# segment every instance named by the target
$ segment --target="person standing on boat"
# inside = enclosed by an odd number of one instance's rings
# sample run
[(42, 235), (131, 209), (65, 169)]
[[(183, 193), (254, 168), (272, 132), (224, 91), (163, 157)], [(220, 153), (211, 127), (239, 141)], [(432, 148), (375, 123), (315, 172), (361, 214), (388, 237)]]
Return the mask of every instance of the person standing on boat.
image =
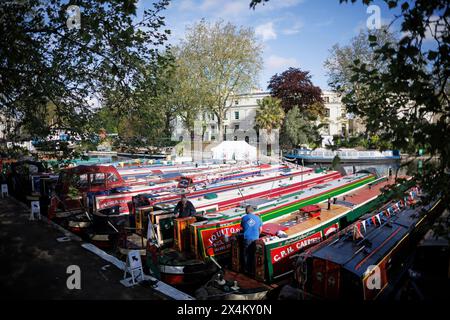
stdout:
[(241, 222), (241, 226), (244, 239), (243, 245), (244, 253), (244, 271), (251, 274), (254, 269), (255, 251), (255, 240), (259, 239), (262, 228), (262, 222), (261, 218), (253, 213), (253, 207), (249, 205), (246, 208), (246, 215), (243, 216)]
[(196, 214), (196, 210), (193, 204), (187, 199), (186, 195), (182, 194), (181, 199), (176, 206), (174, 210), (175, 216), (177, 218), (183, 218), (193, 216)]

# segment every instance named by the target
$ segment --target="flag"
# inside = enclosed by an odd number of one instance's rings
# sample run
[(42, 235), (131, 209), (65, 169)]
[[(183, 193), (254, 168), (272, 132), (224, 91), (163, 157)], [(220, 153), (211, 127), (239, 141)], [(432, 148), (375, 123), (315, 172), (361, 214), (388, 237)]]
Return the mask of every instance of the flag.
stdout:
[(372, 222), (376, 227), (377, 223), (376, 225), (376, 220), (375, 216), (373, 216), (371, 218)]
[(353, 229), (353, 235), (354, 239), (362, 238), (363, 236), (360, 229), (361, 222), (357, 222), (359, 223), (356, 223)]
[(364, 233), (366, 233), (366, 222), (364, 219), (361, 223), (364, 229)]
[(379, 214), (378, 214), (374, 217), (376, 217), (380, 225), (381, 225), (381, 219)]

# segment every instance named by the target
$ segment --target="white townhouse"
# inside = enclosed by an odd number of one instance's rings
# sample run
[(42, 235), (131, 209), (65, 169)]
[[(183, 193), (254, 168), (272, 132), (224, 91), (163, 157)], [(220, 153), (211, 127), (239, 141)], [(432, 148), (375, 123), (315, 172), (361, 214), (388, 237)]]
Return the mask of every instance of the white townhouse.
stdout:
[[(231, 102), (231, 106), (227, 110), (224, 122), (224, 133), (226, 136), (226, 140), (243, 140), (252, 144), (256, 144), (254, 131), (256, 111), (258, 107), (258, 102), (271, 94), (269, 92), (258, 90), (252, 92), (235, 96)], [(361, 126), (356, 126), (352, 117), (348, 115), (338, 95), (331, 91), (323, 91), (323, 96), (325, 104), (325, 117), (317, 121), (324, 124), (321, 130), (321, 134), (326, 142), (334, 135), (340, 135), (351, 134), (362, 130)], [(214, 141), (218, 139), (219, 130), (218, 129), (216, 116), (205, 112), (197, 117), (201, 122), (204, 130), (203, 141)], [(181, 140), (188, 135), (183, 127), (182, 121), (179, 118), (174, 121), (174, 139)]]

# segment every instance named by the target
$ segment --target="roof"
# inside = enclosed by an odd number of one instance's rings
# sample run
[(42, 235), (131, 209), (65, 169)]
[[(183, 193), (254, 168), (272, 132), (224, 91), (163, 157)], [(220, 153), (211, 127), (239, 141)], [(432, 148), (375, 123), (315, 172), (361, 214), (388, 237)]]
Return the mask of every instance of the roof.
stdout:
[[(340, 238), (338, 239), (339, 234), (335, 235), (323, 245), (311, 251), (311, 256), (333, 262), (340, 265), (345, 269), (359, 276), (363, 276), (369, 266), (375, 265), (406, 235), (412, 230), (419, 219), (419, 211), (424, 207), (417, 207), (416, 209), (408, 208), (391, 217), (386, 224), (387, 218), (382, 225), (378, 227), (371, 225), (366, 225), (366, 232), (363, 239), (356, 241), (352, 240), (352, 235), (351, 228), (347, 228), (348, 233), (344, 234), (340, 233)], [(427, 209), (431, 206), (430, 204)]]
[(114, 173), (120, 176), (118, 173), (117, 169), (113, 166), (97, 165), (79, 165), (79, 166), (63, 169), (62, 171), (67, 173), (74, 174), (99, 173)]
[(244, 150), (240, 148), (243, 148), (254, 151), (253, 150), (257, 151), (256, 150), (256, 147), (253, 146), (244, 141), (223, 141), (218, 145), (210, 149), (213, 151), (220, 150), (226, 150), (226, 151), (234, 149), (239, 149), (240, 151)]

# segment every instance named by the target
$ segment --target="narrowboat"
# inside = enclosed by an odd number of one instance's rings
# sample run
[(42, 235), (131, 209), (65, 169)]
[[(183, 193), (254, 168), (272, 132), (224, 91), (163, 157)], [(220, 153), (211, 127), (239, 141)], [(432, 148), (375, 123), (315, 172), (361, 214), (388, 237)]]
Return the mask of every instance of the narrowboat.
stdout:
[[(213, 213), (208, 213), (200, 216), (174, 220), (175, 226), (174, 247), (166, 249), (161, 248), (157, 237), (161, 235), (162, 231), (158, 229), (158, 222), (157, 217), (161, 216), (170, 220), (173, 208), (157, 208), (158, 210), (150, 211), (148, 220), (157, 224), (156, 232), (152, 232), (156, 239), (147, 242), (148, 255), (147, 260), (154, 270), (156, 265), (162, 278), (173, 284), (185, 283), (189, 277), (199, 281), (198, 277), (191, 277), (191, 270), (195, 270), (205, 276), (212, 275), (206, 273), (205, 269), (212, 265), (211, 257), (220, 262), (230, 263), (231, 253), (231, 244), (230, 239), (240, 231), (240, 220), (245, 212), (245, 206), (251, 203), (255, 208), (255, 213), (261, 216), (263, 221), (268, 221), (289, 213), (310, 203), (316, 203), (330, 197), (344, 193), (376, 179), (372, 174), (362, 173), (311, 186), (306, 190), (301, 190), (287, 196), (270, 199), (255, 199), (251, 201), (244, 201), (240, 207)], [(185, 261), (189, 261), (189, 267), (185, 267)], [(171, 259), (165, 260), (168, 255)], [(170, 226), (165, 225), (170, 231)]]
[[(332, 201), (303, 207), (298, 211), (264, 223), (262, 230), (261, 238), (255, 243), (255, 268), (251, 275), (242, 275), (241, 250), (241, 238), (233, 238), (231, 242), (232, 254), (231, 268), (227, 269), (222, 276), (222, 287), (215, 277), (195, 293), (201, 298), (213, 299), (220, 296), (224, 299), (259, 299), (275, 293), (283, 283), (288, 282), (294, 270), (293, 263), (298, 255), (304, 250), (326, 239), (339, 230), (365, 213), (390, 199), (400, 190), (404, 190), (410, 182), (394, 185), (394, 181), (383, 177), (364, 185), (338, 197), (334, 197)], [(235, 289), (231, 290), (229, 284), (236, 280)]]
[(442, 203), (440, 199), (433, 200), (429, 203), (422, 203), (420, 199), (420, 191), (416, 186), (406, 193), (405, 198), (395, 200), (376, 210), (371, 214), (354, 223), (325, 241), (302, 254), (297, 259), (295, 267), (295, 282), (300, 293), (297, 297), (305, 299), (337, 299), (368, 300), (383, 299), (390, 295), (407, 271), (410, 254), (424, 232), (429, 219), (442, 211)]
[[(235, 185), (234, 189), (227, 188), (215, 193), (211, 193), (209, 187), (203, 190), (202, 193), (186, 193), (196, 209), (197, 215), (201, 219), (204, 217), (212, 218), (216, 216), (220, 216), (220, 212), (229, 209), (238, 207), (245, 201), (263, 197), (269, 199), (278, 197), (297, 192), (302, 189), (310, 187), (316, 184), (323, 183), (342, 177), (339, 172), (334, 171), (328, 172), (323, 171), (315, 173), (310, 169), (301, 168), (302, 175), (297, 175), (297, 171), (281, 172), (278, 176), (270, 174), (262, 179), (251, 177), (243, 177), (233, 183), (233, 179), (227, 183), (228, 186)], [(173, 242), (173, 214), (158, 214), (161, 212), (170, 212), (179, 200), (178, 195), (175, 201), (168, 201), (164, 197), (160, 198), (156, 198), (153, 194), (140, 194), (132, 198), (133, 215), (137, 218), (136, 211), (144, 212), (145, 211), (151, 212), (152, 222), (156, 227), (159, 237), (158, 245), (165, 246)], [(134, 248), (133, 244), (126, 241), (124, 247), (120, 246), (119, 250), (126, 252), (130, 245)], [(163, 236), (160, 231), (169, 228)]]
[[(245, 169), (219, 166), (213, 169), (199, 170), (195, 175), (183, 177), (179, 180), (175, 177), (170, 177), (173, 181), (162, 181), (149, 185), (131, 185), (123, 179), (116, 168), (111, 166), (80, 166), (68, 169), (62, 171), (56, 189), (56, 193), (52, 200), (49, 212), (51, 218), (59, 218), (60, 223), (76, 233), (87, 233), (92, 241), (96, 241), (99, 246), (111, 246), (117, 238), (117, 234), (124, 227), (134, 227), (133, 217), (129, 217), (133, 195), (150, 192), (153, 194), (164, 189), (168, 191), (159, 195), (170, 195), (183, 193), (200, 183), (204, 187), (207, 181), (212, 183), (216, 186), (227, 183), (228, 179), (267, 174), (286, 169), (285, 165), (245, 165)], [(205, 193), (208, 188), (193, 192), (193, 194)], [(207, 180), (204, 175), (210, 175)], [(220, 180), (221, 184), (216, 182)]]
[[(131, 190), (129, 189), (120, 190), (114, 194), (96, 195), (93, 201), (93, 210), (96, 211), (119, 205), (121, 208), (121, 212), (126, 214), (130, 213), (130, 209), (129, 205), (132, 201), (132, 197), (139, 194), (150, 193), (149, 197), (160, 203), (165, 202), (172, 202), (179, 199), (181, 194), (185, 194), (189, 197), (195, 197), (204, 195), (208, 193), (214, 193), (232, 189), (235, 189), (238, 184), (244, 182), (241, 180), (247, 177), (253, 177), (252, 181), (247, 182), (247, 185), (256, 184), (270, 175), (274, 181), (280, 174), (280, 170), (282, 173), (289, 169), (284, 165), (259, 165), (259, 166), (243, 169), (231, 168), (225, 172), (220, 170), (217, 172), (209, 171), (205, 172), (199, 171), (194, 175), (182, 175), (175, 177), (177, 184), (170, 187), (172, 188), (160, 188), (160, 184), (144, 189)], [(303, 171), (299, 170), (291, 171), (287, 172), (286, 175), (299, 175), (311, 170), (311, 168)]]
[(377, 150), (370, 150), (360, 151), (353, 149), (342, 148), (338, 150), (334, 151), (322, 148), (319, 148), (314, 150), (306, 149), (294, 149), (285, 155), (286, 160), (308, 163), (332, 163), (333, 159), (337, 156), (339, 157), (341, 163), (371, 163), (369, 164), (392, 162), (399, 161), (401, 158), (398, 150), (387, 150), (381, 152)]

